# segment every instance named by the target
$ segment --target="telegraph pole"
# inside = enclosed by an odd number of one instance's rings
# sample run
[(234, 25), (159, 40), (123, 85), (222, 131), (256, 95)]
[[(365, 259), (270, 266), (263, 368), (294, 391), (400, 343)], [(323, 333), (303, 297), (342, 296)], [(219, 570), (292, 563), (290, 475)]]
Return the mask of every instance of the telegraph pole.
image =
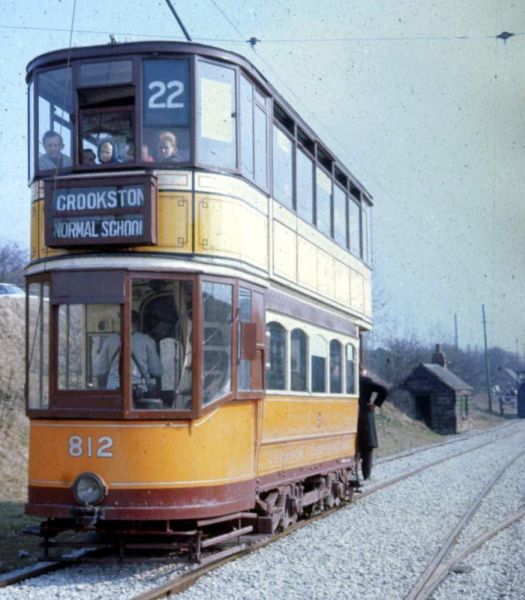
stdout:
[(484, 335), (485, 359), (486, 383), (488, 399), (488, 408), (489, 412), (492, 412), (492, 393), (491, 388), (490, 369), (490, 365), (488, 352), (487, 333), (487, 325), (485, 313), (485, 307), (482, 303), (482, 320)]
[(454, 317), (455, 335), (455, 345), (456, 351), (458, 348), (458, 326), (457, 313), (455, 313)]

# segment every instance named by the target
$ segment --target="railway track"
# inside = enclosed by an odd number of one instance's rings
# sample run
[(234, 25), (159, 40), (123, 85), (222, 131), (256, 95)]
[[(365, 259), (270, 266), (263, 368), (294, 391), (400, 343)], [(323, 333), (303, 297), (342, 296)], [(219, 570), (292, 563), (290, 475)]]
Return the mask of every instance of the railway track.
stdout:
[(512, 525), (525, 516), (525, 510), (520, 510), (510, 515), (482, 535), (478, 537), (454, 557), (449, 557), (459, 536), (464, 530), (483, 501), (506, 472), (517, 460), (525, 455), (525, 450), (518, 453), (499, 469), (474, 500), (457, 525), (450, 533), (408, 595), (405, 600), (427, 600), (453, 569), (459, 565), (465, 558), (477, 550), (480, 546), (506, 528)]
[[(282, 532), (271, 536), (251, 535), (241, 536), (236, 546), (231, 547), (204, 557), (203, 563), (187, 573), (178, 576), (153, 589), (135, 596), (133, 600), (142, 600), (165, 597), (169, 595), (179, 593), (192, 586), (200, 577), (217, 569), (225, 564), (262, 548), (320, 519), (324, 519), (349, 503), (344, 503), (339, 506), (324, 511), (308, 519), (299, 521)], [(468, 453), (473, 452), (498, 441), (505, 433), (506, 426), (498, 429), (498, 436), (494, 439), (494, 430), (485, 433), (491, 434), (491, 439), (484, 441), (469, 448), (460, 450), (412, 469), (365, 489), (357, 495), (357, 499), (366, 497), (406, 479), (413, 477), (425, 470)], [(49, 571), (64, 568), (74, 562), (81, 562), (87, 559), (85, 555), (76, 557), (69, 557), (64, 561), (50, 561), (46, 563), (39, 563), (31, 567), (0, 577), (0, 587), (4, 587), (31, 577), (39, 576)], [(381, 464), (424, 453), (433, 447), (425, 447), (398, 456), (394, 459), (381, 461)], [(433, 578), (440, 577), (441, 582), (446, 564), (440, 562), (432, 572)], [(423, 588), (427, 589), (435, 579), (429, 580)], [(413, 596), (419, 600), (428, 596)], [(438, 444), (438, 448), (447, 444)], [(453, 568), (452, 562), (447, 568)], [(467, 442), (470, 438), (460, 440)], [(452, 443), (458, 443), (455, 439)]]
[[(191, 572), (167, 582), (158, 587), (133, 597), (132, 600), (154, 600), (180, 593), (190, 587), (201, 577), (221, 567), (228, 562), (255, 551), (276, 541), (310, 524), (316, 520), (327, 517), (349, 504), (345, 503), (339, 506), (325, 511), (307, 520), (299, 521), (282, 532), (249, 544), (238, 553), (216, 562), (212, 562), (197, 568)], [(438, 465), (468, 453), (473, 452), (491, 444), (495, 440), (489, 440), (466, 450), (462, 450), (424, 465), (416, 469), (411, 470), (366, 489), (358, 494), (358, 499), (366, 497), (416, 475), (427, 469)], [(512, 459), (501, 471), (492, 483), (484, 489), (482, 498), (488, 493), (510, 465), (525, 453), (524, 451)], [(425, 447), (424, 449), (412, 451), (398, 456), (396, 461), (428, 450), (432, 447)], [(429, 596), (415, 596), (412, 600), (424, 600)], [(444, 577), (442, 571), (437, 572), (433, 570), (432, 575)], [(435, 584), (437, 586), (442, 579)]]

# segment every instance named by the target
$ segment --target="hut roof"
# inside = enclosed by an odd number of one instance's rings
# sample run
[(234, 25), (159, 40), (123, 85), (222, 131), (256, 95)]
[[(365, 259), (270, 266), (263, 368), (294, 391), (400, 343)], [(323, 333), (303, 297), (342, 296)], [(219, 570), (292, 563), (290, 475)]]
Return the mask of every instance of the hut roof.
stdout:
[(449, 388), (456, 390), (468, 391), (474, 389), (460, 378), (447, 369), (439, 365), (431, 363), (423, 363), (419, 366), (427, 370)]

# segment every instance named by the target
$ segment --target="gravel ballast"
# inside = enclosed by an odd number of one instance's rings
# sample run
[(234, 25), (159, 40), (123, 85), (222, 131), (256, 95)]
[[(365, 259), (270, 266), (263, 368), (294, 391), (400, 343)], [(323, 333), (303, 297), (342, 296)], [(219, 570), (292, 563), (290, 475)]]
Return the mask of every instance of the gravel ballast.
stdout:
[[(342, 598), (394, 600), (404, 598), (428, 563), (479, 493), (487, 484), (498, 469), (525, 447), (525, 422), (517, 421), (509, 426), (389, 462), (377, 465), (371, 481), (366, 483), (365, 489), (398, 475), (492, 439), (494, 443), (426, 469), (417, 475), (363, 498), (328, 517), (319, 520), (252, 554), (232, 562), (202, 578), (192, 588), (177, 597), (187, 599)], [(178, 567), (150, 564), (86, 565), (59, 571), (0, 590), (0, 598), (28, 599), (51, 598), (130, 598), (186, 569), (185, 564)], [(522, 600), (525, 578), (525, 523), (518, 523), (491, 540), (465, 562), (473, 570), (453, 575), (433, 594), (439, 600), (463, 598)], [(508, 515), (523, 506), (525, 490), (525, 470), (521, 469), (522, 460), (515, 463), (495, 486), (459, 540), (461, 548)]]

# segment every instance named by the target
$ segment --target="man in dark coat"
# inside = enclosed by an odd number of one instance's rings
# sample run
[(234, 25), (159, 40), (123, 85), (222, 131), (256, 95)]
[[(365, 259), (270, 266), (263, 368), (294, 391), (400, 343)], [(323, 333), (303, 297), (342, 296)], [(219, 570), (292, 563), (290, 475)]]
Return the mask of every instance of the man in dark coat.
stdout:
[(372, 468), (373, 449), (378, 447), (378, 443), (374, 413), (375, 407), (380, 407), (387, 398), (388, 392), (386, 387), (370, 377), (365, 368), (361, 365), (359, 382), (360, 386), (357, 439), (358, 451), (361, 458), (361, 467), (364, 479), (369, 479)]

